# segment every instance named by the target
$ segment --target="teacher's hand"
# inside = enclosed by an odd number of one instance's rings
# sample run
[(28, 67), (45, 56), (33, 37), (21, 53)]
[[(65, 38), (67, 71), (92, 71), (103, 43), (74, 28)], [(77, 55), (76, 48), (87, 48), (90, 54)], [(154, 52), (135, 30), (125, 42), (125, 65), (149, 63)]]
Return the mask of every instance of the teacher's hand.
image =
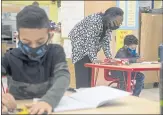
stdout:
[(141, 63), (141, 62), (145, 61), (144, 58), (140, 58), (136, 60), (137, 63)]
[(97, 59), (93, 61), (94, 64), (98, 64), (102, 63), (102, 61)]

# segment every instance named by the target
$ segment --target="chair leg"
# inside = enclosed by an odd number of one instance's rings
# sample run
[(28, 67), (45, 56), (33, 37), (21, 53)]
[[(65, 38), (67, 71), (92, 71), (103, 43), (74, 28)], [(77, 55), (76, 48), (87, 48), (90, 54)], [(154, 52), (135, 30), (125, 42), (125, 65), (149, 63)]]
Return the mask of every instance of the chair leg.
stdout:
[(120, 85), (118, 81), (115, 81), (108, 84), (108, 86), (110, 86), (114, 83), (116, 83), (118, 85), (115, 87), (119, 89), (120, 87)]
[(120, 83), (117, 83), (117, 88), (120, 89)]
[(109, 86), (113, 84), (114, 83), (119, 83), (116, 81), (112, 81), (114, 82), (109, 83)]
[(131, 81), (132, 86), (131, 84), (131, 87), (133, 91), (135, 87), (134, 81)]

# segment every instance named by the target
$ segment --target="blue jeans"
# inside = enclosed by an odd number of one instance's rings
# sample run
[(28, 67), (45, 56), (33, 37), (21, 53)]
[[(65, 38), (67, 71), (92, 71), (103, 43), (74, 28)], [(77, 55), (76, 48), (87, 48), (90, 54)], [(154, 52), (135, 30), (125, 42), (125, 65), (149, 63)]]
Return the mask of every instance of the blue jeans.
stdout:
[(133, 92), (134, 97), (135, 96), (139, 96), (141, 92), (144, 85), (144, 79), (145, 77), (143, 73), (137, 72), (138, 73), (134, 73), (136, 74), (136, 79), (135, 77), (136, 82)]
[[(139, 96), (144, 85), (144, 79), (145, 77), (143, 73), (139, 72), (132, 72), (131, 78), (132, 77), (131, 79), (133, 80), (135, 76), (136, 83), (133, 91), (133, 95), (135, 96)], [(116, 71), (112, 71), (111, 73), (111, 77), (116, 78), (118, 78), (120, 81), (120, 89), (122, 90), (126, 90), (126, 85), (125, 84), (127, 81), (127, 72)]]

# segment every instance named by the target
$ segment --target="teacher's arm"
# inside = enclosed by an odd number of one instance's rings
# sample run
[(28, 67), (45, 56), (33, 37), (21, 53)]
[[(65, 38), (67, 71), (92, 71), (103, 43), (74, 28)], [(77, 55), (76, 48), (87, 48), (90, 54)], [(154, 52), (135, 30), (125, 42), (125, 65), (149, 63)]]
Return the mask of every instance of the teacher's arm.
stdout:
[(93, 62), (96, 60), (97, 60), (97, 54), (96, 41), (97, 41), (99, 36), (102, 31), (102, 26), (98, 23), (100, 22), (90, 22), (90, 23), (87, 36), (88, 36), (87, 41), (88, 39), (87, 43), (88, 51), (88, 55), (92, 63)]
[(111, 35), (109, 33), (109, 36), (105, 36), (103, 39), (102, 44), (102, 48), (104, 52), (106, 58), (111, 58), (112, 56), (110, 47), (110, 43)]

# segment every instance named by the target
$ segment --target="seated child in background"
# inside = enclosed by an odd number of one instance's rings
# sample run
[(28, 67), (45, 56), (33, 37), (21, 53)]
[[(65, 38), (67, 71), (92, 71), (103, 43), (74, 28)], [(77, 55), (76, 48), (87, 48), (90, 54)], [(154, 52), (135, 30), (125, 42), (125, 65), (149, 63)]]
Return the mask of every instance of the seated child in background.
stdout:
[[(143, 59), (139, 57), (140, 56), (136, 53), (136, 49), (138, 44), (138, 39), (133, 35), (127, 35), (124, 40), (124, 46), (118, 50), (117, 54), (116, 54), (115, 58), (128, 59), (130, 63), (138, 63), (143, 61)], [(144, 83), (144, 74), (139, 72), (133, 72), (132, 74), (132, 78), (133, 80), (135, 76), (136, 84), (134, 88), (133, 95), (135, 96), (139, 96), (140, 93), (143, 87)], [(120, 89), (125, 90), (126, 90), (126, 86), (125, 85), (127, 77), (126, 78), (127, 74), (126, 72), (116, 71), (112, 71), (111, 73), (111, 77), (117, 78), (120, 79)]]
[[(60, 45), (54, 44), (49, 44), (52, 37), (49, 33), (49, 27), (50, 29), (49, 21), (48, 17), (44, 10), (37, 6), (33, 5), (27, 6), (21, 11), (17, 14), (16, 19), (17, 29), (19, 34), (18, 37), (19, 42), (18, 43), (18, 48), (13, 49), (7, 52), (2, 59), (2, 74), (8, 74), (8, 79), (9, 95), (12, 95), (16, 99), (20, 100), (27, 99), (40, 98), (41, 100), (35, 104), (27, 105), (29, 109), (30, 114), (41, 114), (45, 112), (50, 113), (57, 106), (69, 85), (70, 79), (70, 75), (67, 64), (65, 54), (63, 49)], [(12, 102), (8, 97), (8, 101), (3, 95), (2, 99), (3, 107), (5, 106), (14, 109), (15, 107), (15, 102), (11, 97)]]

